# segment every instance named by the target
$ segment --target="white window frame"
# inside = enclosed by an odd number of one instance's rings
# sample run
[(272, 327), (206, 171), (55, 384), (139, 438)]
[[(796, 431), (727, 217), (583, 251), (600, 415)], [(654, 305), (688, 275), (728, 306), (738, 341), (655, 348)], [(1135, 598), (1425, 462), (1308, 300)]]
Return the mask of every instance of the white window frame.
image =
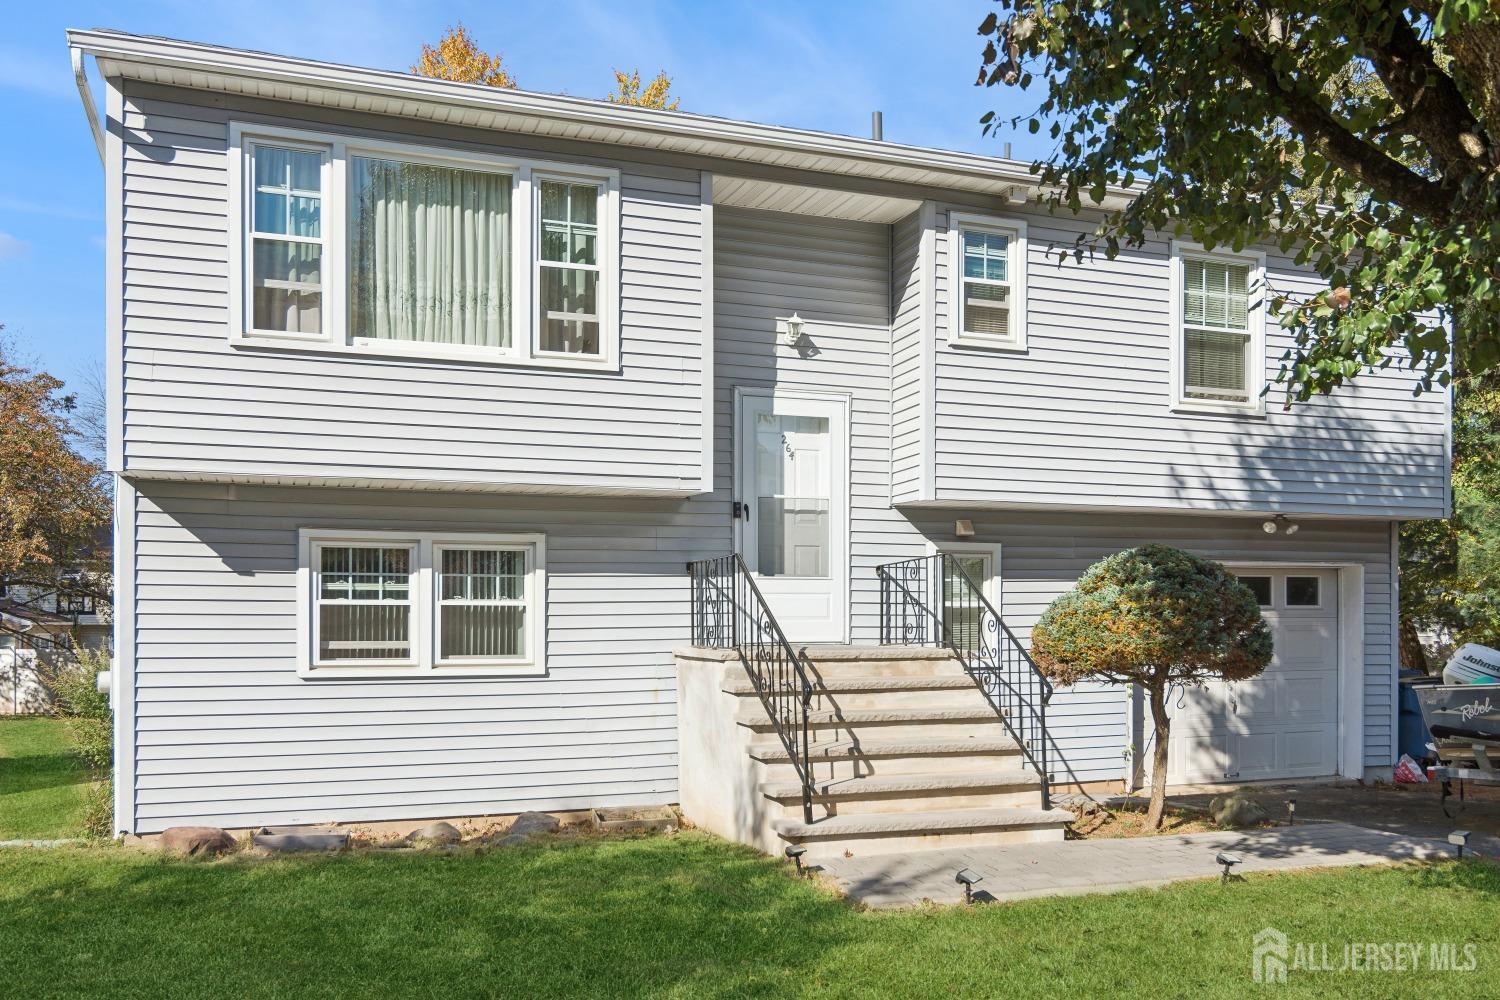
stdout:
[[(546, 578), (545, 535), (540, 533), (470, 533), (302, 528), (298, 534), (297, 599), (297, 671), (301, 678), (410, 678), (543, 676), (546, 672)], [(409, 590), (412, 604), (411, 657), (405, 660), (320, 662), (317, 658), (317, 581), (322, 547), (353, 544), (411, 548), (413, 552)], [(442, 660), (438, 656), (438, 555), (444, 548), (519, 549), (526, 553), (525, 590), (527, 613), (524, 657)]]
[[(613, 368), (617, 365), (619, 271), (617, 249), (618, 175), (603, 176), (598, 173), (585, 173), (555, 168), (532, 168), (530, 180), (530, 288), (534, 291), (528, 303), (528, 320), (523, 328), (529, 331), (530, 350), (535, 358), (562, 361), (570, 364)], [(541, 318), (536, 305), (540, 298), (542, 260), (541, 247), (541, 190), (544, 182), (597, 187), (599, 194), (597, 212), (598, 290), (600, 353), (594, 356), (542, 350), (541, 345)], [(561, 262), (547, 262), (547, 266), (575, 269), (588, 268)]]
[[(1265, 253), (1249, 250), (1237, 253), (1205, 250), (1200, 244), (1174, 240), (1171, 246), (1170, 277), (1170, 347), (1171, 410), (1175, 412), (1264, 417), (1265, 413), (1266, 359), (1266, 290)], [(1202, 260), (1248, 267), (1247, 353), (1246, 375), (1248, 399), (1244, 402), (1202, 399), (1185, 395), (1186, 334), (1183, 301), (1185, 286), (1184, 263), (1188, 260)]]
[[(950, 347), (987, 349), (994, 351), (1022, 353), (1027, 351), (1027, 287), (1028, 255), (1026, 222), (994, 216), (950, 211), (947, 243), (948, 273), (947, 277), (949, 306), (947, 313), (947, 341)], [(963, 234), (968, 231), (1002, 235), (1008, 238), (1007, 259), (1011, 292), (1010, 313), (1012, 330), (1007, 337), (964, 332), (964, 315), (966, 308), (964, 291), (963, 258)]]
[[(229, 271), (230, 279), (229, 342), (236, 347), (314, 350), (333, 354), (473, 362), (558, 369), (612, 370), (618, 368), (620, 327), (619, 173), (617, 169), (496, 155), (468, 150), (385, 141), (325, 132), (231, 121), (228, 156), (230, 197)], [(475, 171), (501, 173), (512, 177), (510, 346), (497, 348), (435, 344), (354, 337), (349, 323), (348, 280), (348, 184), (351, 156), (365, 156)], [(253, 201), (249, 158), (257, 144), (324, 152), (325, 158), (322, 180), (323, 313), (318, 336), (258, 330), (251, 325), (250, 224)], [(602, 190), (599, 209), (600, 313), (600, 356), (535, 351), (539, 323), (531, 308), (536, 294), (536, 259), (539, 255), (539, 229), (534, 223), (539, 195), (537, 177), (596, 185)]]
[[(512, 543), (443, 537), (432, 540), (432, 609), (433, 618), (431, 655), (434, 666), (443, 669), (481, 665), (529, 665), (537, 649), (537, 637), (532, 619), (537, 600), (535, 563), (537, 547), (534, 543)], [(473, 657), (444, 658), (441, 654), (442, 613), (445, 606), (461, 607), (471, 603), (483, 606), (521, 606), (526, 614), (523, 644), (524, 651), (520, 656), (491, 658)], [(474, 602), (446, 600), (442, 597), (442, 553), (449, 550), (475, 551), (520, 552), (525, 560), (523, 571), (523, 594), (519, 601), (508, 599)]]

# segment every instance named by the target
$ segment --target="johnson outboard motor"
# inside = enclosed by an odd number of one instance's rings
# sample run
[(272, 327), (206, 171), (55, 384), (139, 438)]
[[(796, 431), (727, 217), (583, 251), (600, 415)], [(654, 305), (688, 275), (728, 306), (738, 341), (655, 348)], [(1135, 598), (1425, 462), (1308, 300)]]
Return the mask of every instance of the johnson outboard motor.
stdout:
[(1444, 667), (1442, 676), (1444, 685), (1487, 684), (1500, 684), (1500, 650), (1474, 643), (1468, 643), (1459, 648)]

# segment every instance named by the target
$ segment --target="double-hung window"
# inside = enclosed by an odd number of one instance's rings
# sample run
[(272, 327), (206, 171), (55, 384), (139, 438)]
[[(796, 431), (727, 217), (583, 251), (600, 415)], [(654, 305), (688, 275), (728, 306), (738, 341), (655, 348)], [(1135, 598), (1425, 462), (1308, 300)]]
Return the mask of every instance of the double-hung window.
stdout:
[(251, 205), (248, 244), (250, 263), (250, 326), (256, 331), (276, 336), (319, 335), (323, 329), (324, 293), (324, 178), (327, 156), (323, 150), (280, 145), (253, 143), (249, 154)]
[(948, 287), (950, 291), (949, 342), (957, 346), (1014, 349), (1026, 348), (1026, 239), (1024, 223), (951, 213), (950, 224)]
[(231, 128), (231, 163), (241, 194), (235, 205), (240, 237), (231, 243), (231, 340), (237, 344), (552, 366), (611, 367), (618, 359), (618, 172), (612, 169), (538, 163), (463, 150), (437, 149), (235, 123)]
[(444, 674), (533, 674), (544, 670), (544, 541), (541, 535), (410, 534), (376, 531), (321, 531), (308, 528), (301, 533), (299, 672), (304, 676), (436, 676)]
[(1176, 355), (1174, 400), (1179, 407), (1237, 411), (1259, 411), (1261, 390), (1264, 384), (1263, 327), (1258, 291), (1262, 278), (1259, 260), (1190, 250), (1180, 250), (1174, 257), (1174, 296), (1177, 306)]
[(600, 350), (601, 277), (599, 227), (599, 207), (601, 192), (599, 185), (540, 179), (538, 206), (539, 245), (538, 264), (538, 352), (547, 354), (599, 356)]

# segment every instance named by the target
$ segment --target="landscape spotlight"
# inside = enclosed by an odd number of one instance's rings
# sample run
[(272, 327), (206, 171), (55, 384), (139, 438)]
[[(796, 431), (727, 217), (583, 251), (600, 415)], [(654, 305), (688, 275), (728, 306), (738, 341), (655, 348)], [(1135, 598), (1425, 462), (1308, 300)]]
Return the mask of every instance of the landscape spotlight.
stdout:
[(963, 886), (966, 905), (973, 903), (973, 886), (983, 880), (983, 876), (969, 869), (960, 869), (955, 876), (955, 882)]
[(1232, 867), (1239, 864), (1243, 863), (1243, 859), (1238, 855), (1220, 851), (1216, 856), (1216, 862), (1223, 866), (1223, 871), (1221, 883), (1226, 883), (1230, 880)]
[(1456, 830), (1449, 834), (1447, 839), (1449, 843), (1457, 847), (1457, 857), (1461, 859), (1463, 857), (1464, 849), (1470, 836), (1470, 831), (1464, 830)]
[(798, 874), (803, 875), (803, 869), (802, 858), (807, 849), (805, 845), (790, 845), (785, 848), (785, 855), (794, 862)]

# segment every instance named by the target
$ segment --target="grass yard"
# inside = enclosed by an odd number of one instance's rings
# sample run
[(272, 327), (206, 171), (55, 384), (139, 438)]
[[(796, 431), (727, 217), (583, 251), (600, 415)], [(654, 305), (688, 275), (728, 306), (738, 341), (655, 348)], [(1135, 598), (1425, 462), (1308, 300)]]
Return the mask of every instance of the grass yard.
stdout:
[[(878, 913), (859, 912), (811, 882), (793, 880), (777, 863), (701, 834), (630, 839), (575, 838), (483, 853), (345, 856), (179, 862), (119, 848), (0, 851), (0, 938), (7, 954), (0, 994), (12, 996), (211, 997), (460, 996), (569, 997), (820, 997), (1073, 996), (1146, 997), (1492, 995), (1500, 961), (1500, 871), (1483, 862), (1266, 876), (1227, 886), (1208, 881), (1128, 894)], [(1288, 985), (1272, 990), (1250, 981), (1251, 936), (1269, 924), (1298, 939), (1330, 943), (1445, 940), (1480, 944), (1476, 973), (1292, 974)]]
[(69, 749), (64, 724), (58, 719), (24, 717), (0, 719), (0, 841), (15, 839), (45, 839), (78, 836), (88, 780), (82, 761)]

